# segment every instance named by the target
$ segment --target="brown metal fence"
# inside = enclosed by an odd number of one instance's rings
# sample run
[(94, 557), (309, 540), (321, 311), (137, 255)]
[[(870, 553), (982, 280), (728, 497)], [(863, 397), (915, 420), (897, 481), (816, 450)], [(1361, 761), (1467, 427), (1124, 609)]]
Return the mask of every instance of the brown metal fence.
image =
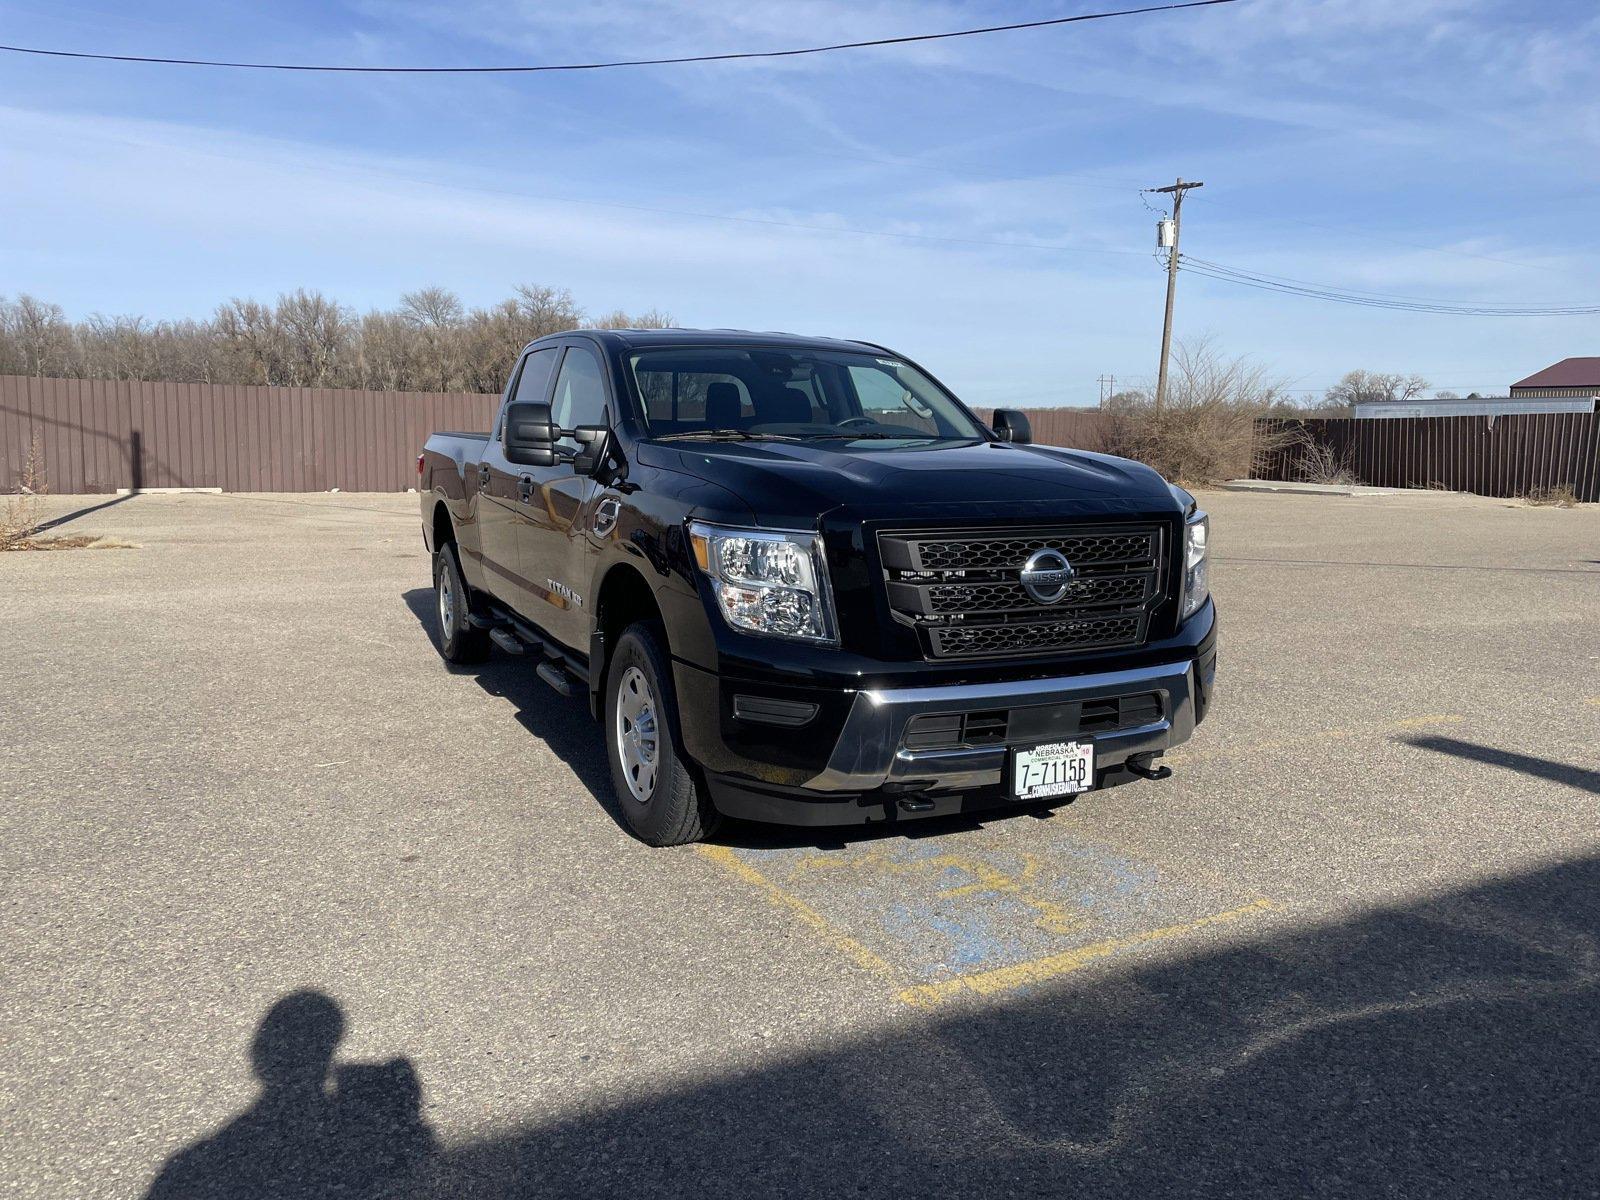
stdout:
[(42, 452), (49, 491), (57, 494), (111, 492), (120, 488), (219, 487), (226, 491), (400, 491), (415, 485), (415, 457), (428, 434), (437, 429), (485, 429), (491, 424), (499, 396), (0, 376), (0, 492), (11, 490), (35, 439)]
[[(0, 376), (0, 492), (8, 491), (21, 474), (31, 443), (40, 445), (48, 490), (60, 494), (112, 492), (120, 488), (215, 487), (228, 491), (397, 491), (415, 485), (414, 458), (429, 433), (441, 429), (486, 429), (492, 422), (499, 396)], [(1107, 449), (1108, 419), (1098, 412), (1028, 409), (1036, 442), (1092, 450)]]
[(1026, 409), (1034, 441), (1041, 444), (1102, 452), (1109, 450), (1110, 418), (1101, 412), (1052, 409)]
[[(1600, 501), (1600, 414), (1555, 414), (1364, 419), (1263, 420), (1257, 422), (1257, 479), (1299, 481), (1313, 477), (1324, 464), (1342, 468), (1364, 484), (1403, 488), (1441, 488), (1493, 496), (1522, 496), (1545, 489), (1570, 488), (1580, 501)], [(1266, 448), (1271, 442), (1283, 442), (1279, 449)]]

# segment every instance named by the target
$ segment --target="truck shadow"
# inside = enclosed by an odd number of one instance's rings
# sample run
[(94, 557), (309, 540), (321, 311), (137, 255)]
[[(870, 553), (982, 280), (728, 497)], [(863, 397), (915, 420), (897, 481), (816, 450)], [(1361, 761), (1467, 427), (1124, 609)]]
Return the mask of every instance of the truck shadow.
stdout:
[[(484, 663), (468, 666), (443, 665), (453, 674), (470, 676), (487, 694), (511, 702), (517, 722), (543, 743), (566, 765), (591, 796), (624, 832), (627, 827), (615, 802), (599, 726), (589, 716), (584, 699), (561, 697), (534, 674), (534, 661), (526, 656), (518, 658), (496, 650)], [(425, 588), (404, 592), (402, 599), (437, 651), (433, 589)]]
[(1055, 817), (1073, 801), (1068, 800), (1051, 807), (998, 806), (977, 812), (906, 820), (889, 820), (869, 825), (806, 828), (730, 820), (725, 823), (713, 840), (737, 849), (768, 850), (794, 849), (839, 850), (851, 845), (894, 839), (908, 840), (935, 839), (980, 830), (989, 825), (1026, 818), (1045, 820)]
[[(453, 674), (470, 676), (488, 694), (512, 702), (517, 722), (542, 741), (565, 763), (595, 800), (621, 829), (633, 837), (615, 801), (600, 727), (589, 715), (583, 697), (563, 698), (536, 677), (530, 657), (516, 658), (496, 650), (485, 663), (469, 666), (444, 665)], [(712, 841), (737, 848), (760, 849), (811, 848), (825, 850), (888, 838), (940, 837), (1019, 817), (1049, 818), (1067, 805), (1050, 808), (995, 807), (976, 813), (868, 825), (815, 828), (790, 827), (726, 820)], [(401, 598), (437, 652), (433, 589), (421, 588), (406, 591)]]

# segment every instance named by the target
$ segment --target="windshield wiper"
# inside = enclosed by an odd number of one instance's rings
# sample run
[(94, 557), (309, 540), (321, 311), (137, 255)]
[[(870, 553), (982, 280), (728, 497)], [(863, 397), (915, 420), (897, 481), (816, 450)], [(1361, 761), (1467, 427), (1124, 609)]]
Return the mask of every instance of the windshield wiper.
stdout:
[(809, 440), (839, 439), (846, 440), (883, 440), (926, 441), (947, 440), (938, 435), (919, 435), (887, 433), (875, 431), (854, 433), (842, 432), (811, 435)]
[(778, 441), (800, 442), (807, 439), (787, 435), (772, 433), (759, 433), (737, 429), (713, 429), (709, 430), (682, 431), (656, 435), (651, 439), (660, 442), (677, 440)]

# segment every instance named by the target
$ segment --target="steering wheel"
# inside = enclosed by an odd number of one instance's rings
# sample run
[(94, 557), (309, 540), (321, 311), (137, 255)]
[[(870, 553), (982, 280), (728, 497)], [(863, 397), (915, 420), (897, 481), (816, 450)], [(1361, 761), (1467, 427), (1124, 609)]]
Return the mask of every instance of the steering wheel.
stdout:
[(873, 418), (862, 416), (853, 416), (837, 422), (838, 426), (842, 427), (854, 424), (876, 425), (877, 421)]

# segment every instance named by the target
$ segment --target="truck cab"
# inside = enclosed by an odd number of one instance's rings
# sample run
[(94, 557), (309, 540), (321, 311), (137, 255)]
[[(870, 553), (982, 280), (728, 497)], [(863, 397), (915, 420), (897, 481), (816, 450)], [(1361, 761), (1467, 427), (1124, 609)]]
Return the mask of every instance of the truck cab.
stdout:
[(725, 816), (802, 825), (865, 824), (1008, 806), (1062, 803), (1087, 790), (1165, 776), (1160, 755), (1188, 738), (1205, 715), (1216, 672), (1216, 613), (1207, 588), (1207, 519), (1188, 494), (1132, 460), (1031, 444), (1025, 415), (1000, 409), (986, 425), (922, 367), (877, 344), (736, 331), (618, 330), (563, 333), (528, 344), (512, 372), (491, 431), (433, 434), (418, 459), (424, 536), (433, 559), (441, 651), (450, 662), (475, 662), (494, 649), (519, 654), (559, 693), (585, 696), (601, 731), (620, 808), (635, 834), (656, 845), (701, 839)]

